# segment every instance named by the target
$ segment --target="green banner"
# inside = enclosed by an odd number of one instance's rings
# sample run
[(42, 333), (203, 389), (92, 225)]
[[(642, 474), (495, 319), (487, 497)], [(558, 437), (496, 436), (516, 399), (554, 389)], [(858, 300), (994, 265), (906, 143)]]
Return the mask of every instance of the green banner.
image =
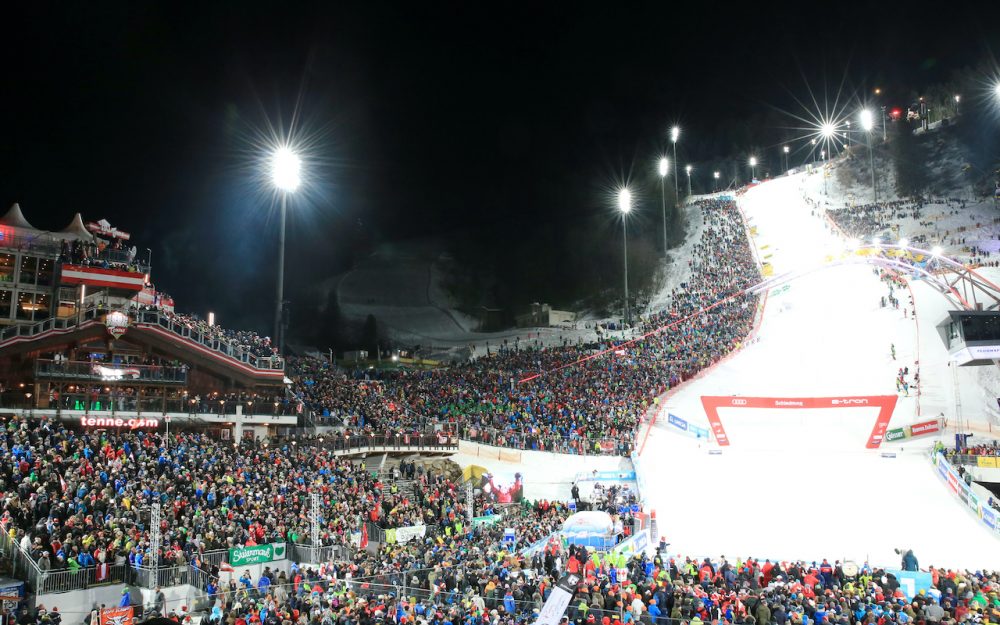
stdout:
[(244, 547), (231, 548), (229, 551), (229, 564), (234, 567), (255, 564), (267, 563), (277, 560), (281, 560), (286, 558), (286, 550), (285, 543), (270, 543), (260, 545)]
[(886, 441), (891, 441), (900, 440), (908, 437), (904, 428), (897, 428), (895, 429), (891, 429), (886, 431), (885, 438)]
[(474, 517), (472, 520), (472, 526), (477, 527), (482, 525), (489, 526), (494, 525), (503, 519), (501, 515), (486, 515), (484, 516)]

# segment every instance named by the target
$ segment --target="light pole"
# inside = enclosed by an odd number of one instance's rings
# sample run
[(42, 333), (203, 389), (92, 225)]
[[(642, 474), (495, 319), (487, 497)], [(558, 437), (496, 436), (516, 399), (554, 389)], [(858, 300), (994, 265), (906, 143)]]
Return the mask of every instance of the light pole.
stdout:
[(675, 180), (675, 203), (679, 206), (679, 178), (677, 168), (678, 163), (676, 150), (677, 142), (679, 138), (680, 130), (679, 126), (673, 126), (670, 131), (671, 139), (673, 146), (673, 156)]
[(663, 156), (659, 161), (658, 167), (658, 171), (661, 178), (661, 200), (663, 227), (663, 243), (664, 257), (666, 257), (668, 247), (667, 236), (667, 222), (665, 206), (665, 178), (669, 170), (669, 160)]
[(618, 207), (621, 214), (623, 229), (623, 248), (624, 270), (624, 323), (627, 327), (630, 321), (630, 313), (628, 289), (628, 268), (627, 245), (627, 217), (631, 210), (632, 195), (627, 187), (620, 190), (618, 196)]
[(301, 160), (289, 147), (280, 147), (273, 154), (271, 158), (271, 171), (273, 183), (280, 193), (281, 197), (279, 224), (279, 252), (277, 274), (277, 293), (275, 313), (275, 329), (274, 333), (278, 348), (279, 354), (283, 353), (284, 335), (282, 324), (283, 308), (283, 289), (285, 242), (285, 226), (288, 195), (297, 189), (301, 181), (300, 174)]
[(749, 164), (751, 168), (751, 184), (756, 179), (755, 172), (755, 168), (757, 164), (757, 160), (755, 156), (751, 156), (749, 160)]
[(961, 97), (958, 93), (954, 96), (955, 108), (955, 116), (957, 117), (960, 113), (960, 105)]
[(788, 161), (790, 149), (788, 145), (783, 146), (783, 151), (785, 167), (784, 169), (786, 173), (789, 171)]
[(823, 176), (824, 188), (824, 195), (828, 195), (827, 183), (826, 158), (826, 153), (825, 149), (820, 151), (821, 161), (821, 175)]
[(693, 168), (692, 165), (686, 165), (685, 169), (687, 176), (687, 180), (688, 186), (687, 195), (689, 198), (692, 194), (691, 181), (691, 173)]
[(713, 173), (713, 177), (715, 181), (715, 190), (718, 191), (719, 189), (719, 184), (718, 182), (720, 178), (720, 172), (718, 171), (714, 171)]
[(867, 109), (863, 109), (860, 114), (860, 120), (863, 128), (867, 134), (870, 159), (870, 165), (873, 190), (873, 202), (877, 203), (877, 188), (873, 157), (872, 134), (874, 123), (873, 113)]

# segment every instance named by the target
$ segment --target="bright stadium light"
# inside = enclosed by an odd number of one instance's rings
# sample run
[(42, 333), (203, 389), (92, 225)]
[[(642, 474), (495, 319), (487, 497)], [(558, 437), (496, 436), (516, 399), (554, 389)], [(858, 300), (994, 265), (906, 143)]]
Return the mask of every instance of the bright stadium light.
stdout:
[(997, 83), (994, 87), (994, 93), (998, 96), (1000, 96), (1000, 83)]
[(898, 243), (899, 247), (905, 248), (909, 247), (909, 243), (908, 239), (904, 238), (901, 238)]
[(285, 226), (288, 196), (296, 190), (301, 183), (301, 160), (297, 153), (286, 145), (278, 148), (272, 153), (270, 161), (272, 181), (281, 194), (279, 225), (279, 254), (277, 272), (277, 293), (275, 313), (275, 325), (273, 343), (277, 346), (279, 354), (283, 353), (284, 338), (283, 317), (283, 289), (285, 245)]
[(628, 289), (628, 264), (627, 241), (627, 216), (630, 212), (632, 207), (632, 195), (630, 191), (627, 187), (623, 187), (618, 194), (618, 208), (622, 215), (623, 239), (624, 293), (623, 321), (627, 325), (630, 320), (629, 300)]
[(685, 171), (689, 176), (693, 168), (691, 164), (685, 166)]
[(831, 122), (826, 122), (821, 125), (820, 130), (821, 134), (824, 138), (829, 139), (833, 137), (836, 131), (836, 127)]
[(751, 167), (755, 167), (757, 165), (757, 161), (756, 157), (751, 156), (749, 160), (749, 163)]
[(783, 152), (786, 154), (788, 154), (790, 150), (789, 146), (785, 145), (787, 146), (783, 146)]
[(874, 127), (874, 117), (872, 111), (865, 109), (860, 112), (860, 119), (862, 126), (865, 131), (870, 132)]
[(632, 196), (630, 190), (627, 188), (623, 188), (619, 191), (618, 198), (618, 208), (622, 213), (627, 214), (631, 211)]
[(714, 179), (718, 180), (720, 177), (720, 172), (718, 171), (714, 171), (713, 174)]
[(675, 144), (678, 140), (680, 132), (680, 128), (677, 126), (673, 126), (670, 131), (671, 141)]
[(665, 179), (669, 171), (669, 160), (665, 157), (661, 157), (658, 166), (658, 171), (661, 177), (661, 204), (662, 222), (664, 259), (666, 256), (668, 247), (667, 230), (667, 219), (665, 205)]
[(874, 166), (873, 147), (871, 132), (874, 127), (874, 116), (873, 112), (867, 109), (863, 109), (859, 115), (863, 129), (868, 133), (867, 141), (869, 149), (870, 161), (870, 168), (872, 180), (873, 196), (873, 201), (877, 203), (877, 186), (876, 175)]
[(943, 250), (941, 246), (934, 246), (931, 250), (931, 254), (934, 256), (941, 256), (943, 252)]
[(285, 145), (277, 149), (273, 154), (271, 160), (271, 168), (272, 180), (275, 186), (280, 190), (286, 192), (293, 192), (297, 189), (301, 182), (300, 173), (301, 165), (301, 161), (298, 155)]

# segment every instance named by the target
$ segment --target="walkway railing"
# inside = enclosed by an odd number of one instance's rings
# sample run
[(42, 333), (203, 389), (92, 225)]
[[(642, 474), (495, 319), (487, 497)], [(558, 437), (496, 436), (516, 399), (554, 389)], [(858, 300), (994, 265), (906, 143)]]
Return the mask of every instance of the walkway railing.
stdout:
[[(248, 349), (225, 338), (221, 338), (211, 332), (206, 332), (200, 327), (190, 327), (169, 314), (156, 310), (130, 311), (130, 320), (137, 327), (158, 328), (184, 340), (193, 342), (207, 349), (262, 371), (284, 371), (284, 359), (279, 356), (258, 356)], [(67, 331), (98, 322), (110, 311), (102, 307), (93, 307), (81, 312), (78, 316), (63, 318), (50, 318), (34, 324), (11, 326), (0, 331), (0, 346), (16, 338), (33, 338), (52, 331)]]

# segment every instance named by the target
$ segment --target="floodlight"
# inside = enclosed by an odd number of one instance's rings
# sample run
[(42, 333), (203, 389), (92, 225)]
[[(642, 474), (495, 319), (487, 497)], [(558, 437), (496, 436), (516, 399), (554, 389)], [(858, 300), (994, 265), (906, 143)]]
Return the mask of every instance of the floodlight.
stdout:
[(668, 174), (669, 168), (669, 160), (664, 157), (659, 160), (658, 169), (660, 177), (664, 177)]
[(874, 117), (872, 111), (865, 109), (860, 112), (860, 119), (862, 126), (865, 131), (871, 131), (874, 126)]
[(286, 192), (293, 192), (297, 189), (301, 182), (300, 174), (301, 160), (289, 147), (281, 147), (274, 152), (271, 161), (271, 172), (274, 185), (279, 189)]
[(672, 142), (676, 143), (679, 137), (680, 132), (680, 128), (677, 126), (672, 126), (670, 133)]
[(625, 214), (628, 214), (631, 210), (632, 195), (628, 188), (623, 188), (619, 191), (618, 198), (618, 206), (620, 211)]

